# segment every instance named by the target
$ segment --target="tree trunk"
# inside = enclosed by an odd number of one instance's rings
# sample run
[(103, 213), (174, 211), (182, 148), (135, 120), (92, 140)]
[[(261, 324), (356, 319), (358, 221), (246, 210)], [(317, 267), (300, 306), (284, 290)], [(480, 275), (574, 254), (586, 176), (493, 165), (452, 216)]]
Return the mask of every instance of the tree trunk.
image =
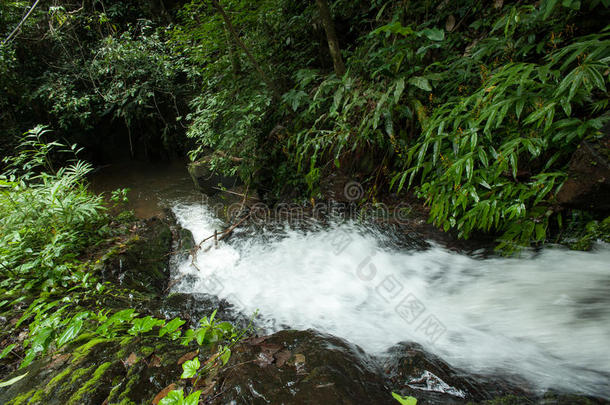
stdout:
[(227, 48), (232, 67), (234, 79), (238, 79), (241, 73), (241, 65), (236, 47), (231, 34), (228, 29), (225, 29), (227, 40)]
[(340, 77), (345, 74), (345, 66), (342, 58), (333, 20), (332, 20), (327, 0), (316, 0), (323, 26), (325, 30), (330, 52), (333, 62), (334, 68), (336, 75)]
[(251, 64), (252, 64), (262, 80), (273, 93), (274, 97), (279, 97), (279, 93), (273, 81), (270, 80), (262, 69), (249, 50), (240, 38), (231, 21), (229, 17), (224, 10), (217, 0), (212, 0), (212, 4), (217, 10), (221, 15), (229, 32), (230, 32), (237, 46), (241, 48), (246, 54)]

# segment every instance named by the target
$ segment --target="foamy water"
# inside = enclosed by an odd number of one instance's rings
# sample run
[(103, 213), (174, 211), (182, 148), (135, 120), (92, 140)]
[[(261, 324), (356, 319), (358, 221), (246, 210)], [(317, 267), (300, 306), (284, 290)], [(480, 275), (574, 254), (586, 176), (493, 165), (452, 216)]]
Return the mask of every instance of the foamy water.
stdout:
[[(187, 260), (177, 270), (195, 280), (178, 284), (174, 289), (185, 292), (205, 292), (226, 299), (247, 315), (258, 310), (269, 332), (288, 327), (299, 329), (313, 328), (341, 337), (360, 346), (371, 354), (380, 354), (400, 341), (416, 341), (452, 365), (474, 373), (521, 376), (538, 389), (552, 388), (610, 397), (610, 246), (600, 244), (593, 253), (568, 251), (560, 248), (550, 248), (526, 258), (478, 258), (453, 252), (437, 246), (422, 250), (393, 247), (388, 237), (353, 223), (343, 223), (307, 232), (288, 229), (275, 237), (252, 237), (238, 238), (198, 255), (195, 268)], [(180, 223), (192, 232), (197, 242), (222, 226), (201, 204), (177, 205), (173, 208)]]

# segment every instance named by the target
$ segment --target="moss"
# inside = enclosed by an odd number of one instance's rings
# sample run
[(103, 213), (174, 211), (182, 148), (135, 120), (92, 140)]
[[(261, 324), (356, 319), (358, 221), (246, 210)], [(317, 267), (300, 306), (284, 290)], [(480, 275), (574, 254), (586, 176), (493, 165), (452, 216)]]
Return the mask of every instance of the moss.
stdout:
[(133, 371), (137, 368), (132, 367), (128, 373), (126, 378), (127, 382), (125, 383), (123, 382), (115, 386), (110, 392), (108, 396), (108, 404), (116, 404), (116, 400), (120, 400), (122, 404), (126, 399), (132, 388), (137, 382), (139, 377), (137, 373)]
[(75, 371), (74, 372), (71, 377), (70, 382), (71, 384), (75, 384), (77, 381), (79, 379), (90, 372), (92, 370), (94, 366), (93, 365), (91, 366), (86, 368), (82, 368)]
[[(130, 393), (132, 389), (137, 383), (139, 379), (139, 375), (135, 372), (129, 379), (126, 385), (124, 390), (122, 391), (118, 397), (119, 401), (120, 399), (122, 404), (124, 400), (129, 400), (128, 396)], [(134, 371), (135, 367), (131, 369)]]
[(28, 400), (35, 392), (35, 390), (31, 390), (27, 392), (17, 396), (12, 400), (6, 403), (6, 405), (19, 405), (26, 404)]
[(74, 351), (73, 356), (72, 364), (75, 365), (87, 355), (93, 347), (101, 343), (115, 340), (117, 339), (98, 338), (94, 338), (79, 347)]
[(129, 337), (125, 337), (120, 340), (120, 346), (122, 347), (128, 345), (134, 338), (135, 337), (127, 336)]
[(132, 401), (128, 399), (124, 399), (117, 405), (136, 405), (135, 402)]
[(44, 390), (45, 392), (49, 394), (50, 393), (54, 390), (56, 386), (64, 380), (66, 376), (72, 372), (72, 367), (68, 366), (62, 371), (50, 380), (47, 384)]
[(105, 362), (98, 367), (93, 374), (93, 376), (84, 384), (80, 388), (68, 401), (68, 405), (82, 403), (81, 400), (83, 396), (93, 388), (93, 387), (105, 373), (107, 369), (111, 366), (112, 362)]
[(155, 350), (153, 347), (147, 346), (145, 346), (140, 348), (140, 352), (141, 352), (143, 356), (147, 357), (151, 355)]

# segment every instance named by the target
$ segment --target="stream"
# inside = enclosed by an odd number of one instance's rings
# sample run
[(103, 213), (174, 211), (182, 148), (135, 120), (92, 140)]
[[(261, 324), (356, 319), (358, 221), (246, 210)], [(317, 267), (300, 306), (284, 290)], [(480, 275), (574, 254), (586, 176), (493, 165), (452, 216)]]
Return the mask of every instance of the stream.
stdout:
[[(218, 246), (196, 256), (197, 270), (188, 259), (177, 267), (182, 280), (172, 288), (177, 292), (208, 293), (227, 300), (237, 310), (249, 316), (258, 311), (258, 326), (268, 333), (287, 328), (304, 329), (311, 328), (338, 336), (358, 345), (371, 354), (381, 356), (398, 342), (415, 341), (453, 366), (471, 373), (513, 379), (541, 392), (549, 388), (610, 398), (610, 246), (600, 243), (590, 252), (579, 252), (551, 246), (536, 252), (527, 252), (514, 259), (455, 252), (431, 241), (428, 248), (409, 246), (384, 230), (350, 221), (338, 221), (330, 224), (299, 229), (279, 227), (263, 234), (251, 233), (220, 242)], [(197, 242), (226, 226), (184, 183), (175, 182), (156, 188), (154, 206), (170, 205), (181, 225), (192, 232)]]

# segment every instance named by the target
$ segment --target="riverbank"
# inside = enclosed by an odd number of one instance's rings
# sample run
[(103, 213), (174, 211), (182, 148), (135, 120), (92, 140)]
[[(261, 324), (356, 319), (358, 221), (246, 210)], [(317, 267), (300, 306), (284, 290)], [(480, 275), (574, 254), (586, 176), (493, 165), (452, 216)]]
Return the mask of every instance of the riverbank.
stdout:
[[(603, 404), (603, 400), (566, 394), (548, 393), (541, 396), (524, 382), (518, 385), (493, 375), (477, 376), (452, 367), (420, 346), (408, 342), (389, 349), (386, 356), (373, 356), (347, 340), (313, 330), (301, 331), (282, 330), (271, 335), (258, 335), (255, 329), (250, 337), (232, 347), (231, 357), (224, 366), (218, 365), (198, 381), (181, 380), (182, 364), (198, 357), (200, 364), (215, 363), (218, 343), (200, 346), (193, 341), (185, 346), (180, 341), (159, 337), (161, 328), (155, 325), (150, 331), (137, 335), (97, 336), (85, 333), (64, 347), (50, 347), (48, 353), (24, 369), (11, 371), (8, 360), (15, 366), (20, 353), (18, 349), (13, 352), (16, 356), (3, 359), (3, 381), (27, 373), (20, 381), (0, 389), (0, 402), (10, 404), (66, 404), (156, 403), (171, 390), (181, 388), (202, 391), (201, 403), (221, 404), (231, 400), (241, 403), (312, 403), (375, 404), (394, 403), (391, 391), (418, 398), (420, 404), (532, 404)], [(244, 326), (248, 321), (248, 313), (239, 313), (233, 302), (208, 294), (168, 294), (171, 260), (186, 261), (194, 240), (170, 219), (154, 219), (124, 224), (130, 232), (90, 257), (96, 263), (94, 276), (99, 277), (105, 287), (102, 292), (73, 291), (66, 296), (78, 303), (78, 309), (108, 308), (112, 314), (132, 308), (142, 316), (169, 320), (178, 316), (186, 322), (179, 328), (184, 331), (198, 326), (198, 319), (216, 310), (219, 318)], [(26, 308), (26, 302), (3, 311), (2, 318), (6, 326), (2, 339), (4, 347), (7, 339), (17, 343), (32, 332), (30, 318), (17, 325)], [(78, 312), (75, 307), (67, 313)]]

